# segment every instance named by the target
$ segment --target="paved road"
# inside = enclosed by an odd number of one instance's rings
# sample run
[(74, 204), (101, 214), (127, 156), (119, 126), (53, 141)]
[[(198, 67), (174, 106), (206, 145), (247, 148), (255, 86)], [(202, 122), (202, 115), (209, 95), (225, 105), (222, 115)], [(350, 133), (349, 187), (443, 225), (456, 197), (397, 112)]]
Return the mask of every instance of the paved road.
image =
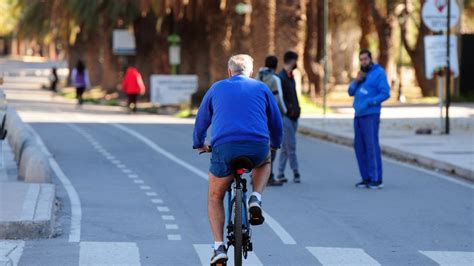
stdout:
[[(59, 99), (51, 100), (48, 94), (19, 86), (6, 90), (11, 103), (39, 134), (60, 167), (59, 174), (55, 181), (62, 206), (58, 213), (57, 237), (45, 240), (27, 240), (15, 251), (20, 265), (196, 265), (207, 264), (210, 254), (211, 237), (206, 214), (207, 171), (209, 155), (198, 156), (191, 148), (192, 120), (180, 120), (164, 116), (144, 115), (125, 115), (117, 109), (87, 106), (82, 110), (76, 110), (71, 102)], [(299, 184), (290, 183), (280, 188), (270, 187), (265, 191), (263, 205), (267, 215), (267, 224), (253, 228), (255, 250), (246, 265), (470, 265), (474, 260), (474, 191), (472, 185), (452, 181), (446, 177), (385, 159), (385, 188), (380, 191), (359, 190), (352, 186), (359, 178), (352, 149), (298, 135), (298, 148), (303, 182)], [(0, 241), (0, 249), (11, 242)], [(64, 187), (63, 181), (72, 185)]]

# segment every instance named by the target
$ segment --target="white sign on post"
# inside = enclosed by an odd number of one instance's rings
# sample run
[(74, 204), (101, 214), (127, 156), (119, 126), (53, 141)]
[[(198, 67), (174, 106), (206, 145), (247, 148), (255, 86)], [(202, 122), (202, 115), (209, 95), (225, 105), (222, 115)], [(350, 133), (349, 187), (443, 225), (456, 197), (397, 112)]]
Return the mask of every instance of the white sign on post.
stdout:
[(136, 46), (135, 42), (135, 38), (133, 34), (127, 30), (121, 29), (117, 29), (113, 31), (113, 53), (117, 55), (134, 55), (135, 53)]
[[(442, 35), (435, 35), (431, 36), (424, 36), (425, 54), (425, 74), (428, 79), (432, 79), (435, 70), (439, 68), (446, 67), (447, 61), (446, 36)], [(457, 40), (456, 36), (450, 35), (450, 64), (451, 70), (456, 78), (459, 74), (459, 69), (457, 51)]]
[(460, 17), (460, 13), (458, 5), (456, 0), (426, 0), (423, 6), (422, 11), (422, 18), (425, 25), (431, 30), (435, 32), (447, 31), (446, 27), (447, 25), (448, 5), (448, 1), (451, 1), (451, 7), (450, 26), (453, 27), (458, 23)]
[(150, 85), (151, 89), (150, 93), (151, 99), (150, 99), (153, 104), (170, 105), (175, 105), (189, 102), (191, 95), (197, 91), (198, 85), (198, 75), (151, 75), (150, 80)]

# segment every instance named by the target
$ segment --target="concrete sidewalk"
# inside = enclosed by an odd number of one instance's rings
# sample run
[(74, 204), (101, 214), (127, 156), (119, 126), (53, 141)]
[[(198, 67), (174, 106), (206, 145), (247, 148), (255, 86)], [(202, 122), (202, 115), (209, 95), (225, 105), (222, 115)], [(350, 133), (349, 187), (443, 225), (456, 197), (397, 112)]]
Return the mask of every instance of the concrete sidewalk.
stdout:
[[(474, 106), (455, 106), (450, 109), (452, 115), (451, 122), (451, 135), (439, 134), (439, 108), (432, 106), (407, 106), (387, 107), (383, 108), (380, 129), (380, 141), (383, 154), (402, 160), (416, 163), (422, 166), (451, 173), (474, 182)], [(338, 113), (327, 115), (325, 118), (321, 116), (303, 117), (300, 121), (300, 132), (306, 134), (345, 145), (352, 146), (353, 140), (353, 113), (352, 108), (339, 108)], [(431, 128), (435, 132), (431, 135), (416, 135), (415, 131), (419, 128)]]
[(2, 141), (1, 146), (0, 181), (0, 239), (22, 239), (27, 238), (50, 237), (53, 233), (53, 225), (55, 202), (55, 188), (53, 184), (25, 183), (17, 179), (18, 172), (13, 153), (7, 141)]

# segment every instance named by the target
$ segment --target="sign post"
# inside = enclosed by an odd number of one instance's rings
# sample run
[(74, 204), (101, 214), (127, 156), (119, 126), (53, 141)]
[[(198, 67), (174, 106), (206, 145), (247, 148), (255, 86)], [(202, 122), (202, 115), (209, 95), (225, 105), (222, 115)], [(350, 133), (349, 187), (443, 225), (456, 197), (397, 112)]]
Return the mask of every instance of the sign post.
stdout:
[(168, 41), (170, 45), (169, 48), (169, 60), (171, 67), (171, 74), (175, 76), (178, 72), (178, 68), (181, 62), (180, 53), (180, 46), (179, 44), (181, 40), (180, 41), (180, 36), (176, 34), (173, 34), (168, 37)]
[[(460, 12), (456, 0), (426, 0), (422, 9), (422, 16), (423, 22), (428, 28), (434, 32), (445, 32), (446, 34), (445, 45), (440, 45), (440, 38), (444, 38), (442, 35), (428, 36), (425, 37), (425, 68), (427, 78), (432, 78), (433, 68), (444, 67), (444, 74), (446, 83), (446, 94), (445, 133), (450, 134), (449, 111), (451, 96), (450, 88), (451, 82), (451, 71), (457, 76), (459, 71), (458, 70), (456, 42), (456, 37), (451, 35), (451, 27), (453, 27), (459, 22)], [(444, 63), (439, 62), (440, 57), (435, 58), (431, 57), (434, 53), (439, 55), (439, 51), (436, 47), (441, 47), (444, 46)], [(441, 109), (442, 107), (442, 98), (440, 93), (440, 97)], [(431, 51), (428, 47), (432, 47)], [(431, 40), (431, 43), (427, 43)], [(434, 52), (438, 50), (438, 53)]]

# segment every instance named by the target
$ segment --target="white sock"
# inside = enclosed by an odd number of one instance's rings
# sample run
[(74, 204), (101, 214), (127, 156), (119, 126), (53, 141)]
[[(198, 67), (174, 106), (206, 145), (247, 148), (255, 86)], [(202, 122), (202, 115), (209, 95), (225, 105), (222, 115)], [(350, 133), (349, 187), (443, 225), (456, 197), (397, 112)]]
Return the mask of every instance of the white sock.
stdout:
[(250, 195), (256, 196), (259, 201), (261, 201), (262, 195), (260, 193), (256, 192), (252, 192), (252, 194)]
[(214, 249), (216, 250), (220, 247), (218, 246), (224, 245), (224, 242), (220, 242), (216, 241), (214, 243)]

